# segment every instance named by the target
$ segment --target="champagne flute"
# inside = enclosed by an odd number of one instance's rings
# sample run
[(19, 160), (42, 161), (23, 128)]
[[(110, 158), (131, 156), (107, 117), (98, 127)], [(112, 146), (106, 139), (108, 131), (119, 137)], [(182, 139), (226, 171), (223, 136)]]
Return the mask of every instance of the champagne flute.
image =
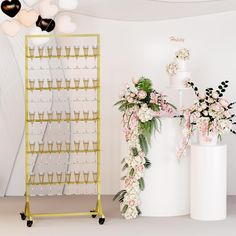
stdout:
[(31, 59), (31, 70), (35, 70), (34, 69), (32, 65), (32, 60), (33, 62), (35, 48), (33, 47), (29, 47), (29, 55)]
[(71, 149), (71, 142), (70, 141), (66, 141), (65, 144), (67, 153), (68, 152), (69, 153)]
[(39, 87), (40, 91), (42, 91), (44, 87), (44, 80), (43, 79), (39, 79), (38, 82)]
[(52, 69), (51, 65), (50, 64), (50, 60), (52, 56), (52, 52), (53, 50), (52, 45), (50, 48), (48, 45), (47, 50), (49, 61), (48, 60), (49, 68), (47, 69)]
[(31, 154), (33, 155), (35, 150), (35, 142), (29, 142), (29, 149)]
[(75, 69), (79, 69), (78, 63), (79, 53), (80, 47), (78, 46), (74, 46), (74, 52), (76, 61), (76, 65)]
[(29, 177), (28, 183), (31, 187), (31, 191), (30, 195), (33, 196), (35, 195), (34, 192), (35, 176), (35, 173), (31, 173)]
[(79, 89), (79, 85), (80, 81), (79, 79), (74, 79), (74, 85), (76, 90), (78, 90)]
[(80, 142), (78, 141), (74, 141), (74, 144), (75, 152), (78, 153), (80, 148)]
[(62, 176), (62, 172), (57, 172), (56, 174), (57, 178), (57, 182), (58, 186), (57, 195), (61, 195), (61, 190)]
[(34, 90), (35, 86), (35, 80), (29, 80), (29, 88), (31, 91)]
[(38, 52), (40, 60), (40, 69), (43, 70), (42, 63), (42, 59), (44, 51), (44, 47), (38, 47)]
[(68, 63), (69, 65), (68, 61), (69, 63), (70, 51), (71, 51), (71, 47), (67, 46), (65, 46), (65, 49), (67, 61), (67, 67), (65, 68), (69, 69), (69, 66)]
[[(61, 53), (62, 51), (61, 47), (56, 47), (56, 51), (58, 60), (59, 63), (60, 64)], [(60, 68), (60, 66), (59, 64), (58, 68), (59, 70)]]
[(40, 172), (39, 175), (40, 190), (40, 194), (38, 195), (42, 196), (43, 194), (43, 187), (45, 174), (42, 172)]
[(70, 79), (66, 79), (65, 81), (66, 85), (66, 89), (69, 90), (70, 89), (70, 85), (71, 81)]
[(74, 112), (74, 117), (76, 122), (78, 122), (80, 118), (80, 112), (78, 111), (79, 112), (75, 111)]
[(48, 88), (51, 92), (53, 85), (53, 80), (49, 79), (47, 81)]
[(85, 65), (84, 69), (88, 69), (87, 65), (87, 61), (89, 48), (88, 46), (84, 46), (83, 49), (85, 60)]
[(49, 187), (49, 191), (48, 195), (53, 195), (52, 190), (53, 177), (53, 173), (52, 172), (48, 172), (48, 179)]
[(97, 63), (96, 65), (98, 53), (98, 47), (97, 46), (93, 46), (92, 49), (93, 49), (94, 63), (93, 69), (96, 69), (97, 67)]
[(97, 193), (97, 188), (98, 176), (97, 172), (93, 172), (92, 175), (93, 175), (94, 187), (94, 193)]
[(89, 172), (83, 172), (85, 185), (85, 191), (87, 194), (88, 190), (88, 185), (87, 187), (89, 178)]

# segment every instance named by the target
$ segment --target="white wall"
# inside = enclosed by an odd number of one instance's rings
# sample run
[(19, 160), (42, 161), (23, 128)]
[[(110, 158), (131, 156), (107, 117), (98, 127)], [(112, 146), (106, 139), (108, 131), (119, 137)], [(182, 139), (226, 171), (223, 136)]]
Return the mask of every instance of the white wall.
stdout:
[[(215, 86), (222, 80), (228, 79), (232, 83), (227, 93), (227, 97), (231, 100), (236, 100), (235, 92), (236, 84), (236, 72), (233, 60), (236, 54), (236, 33), (234, 27), (234, 22), (236, 22), (236, 11), (231, 13), (217, 14), (213, 15), (158, 22), (122, 22), (92, 18), (83, 16), (72, 15), (73, 19), (77, 23), (78, 27), (77, 33), (100, 33), (101, 37), (101, 86), (102, 92), (101, 96), (102, 124), (102, 192), (108, 194), (113, 194), (119, 189), (120, 167), (120, 160), (125, 152), (125, 146), (122, 142), (121, 125), (121, 115), (113, 105), (117, 100), (120, 92), (126, 83), (130, 81), (133, 76), (147, 76), (153, 80), (154, 86), (157, 90), (163, 90), (169, 94), (172, 100), (177, 96), (170, 93), (166, 88), (168, 81), (165, 71), (165, 65), (172, 59), (174, 51), (184, 45), (190, 49), (192, 54), (190, 69), (194, 79), (201, 89), (210, 86)], [(236, 194), (235, 172), (236, 164), (236, 160), (234, 156), (236, 149), (235, 143), (236, 137), (232, 135), (227, 135), (224, 140), (228, 145), (228, 194)], [(22, 164), (24, 160), (23, 152), (19, 153), (13, 173), (17, 173), (10, 179), (10, 183), (7, 192), (8, 195), (23, 194), (23, 177)], [(17, 57), (21, 58), (20, 65), (23, 69), (23, 49), (20, 35), (18, 39), (10, 41), (11, 46), (20, 56)], [(0, 157), (0, 174), (4, 170), (3, 164), (8, 162), (12, 165), (14, 157), (14, 153), (10, 153), (4, 150)], [(186, 40), (185, 44), (180, 44), (172, 43), (168, 40), (171, 35), (184, 37)], [(7, 181), (10, 175), (9, 170), (4, 172), (6, 175), (0, 175), (0, 188), (1, 192), (5, 192), (2, 186), (7, 186), (2, 183)], [(0, 134), (1, 151), (3, 145), (10, 141), (10, 135), (7, 140), (2, 132)], [(23, 117), (23, 106), (16, 107), (13, 102), (9, 108), (19, 110), (20, 117)], [(13, 121), (19, 126), (9, 127), (8, 129), (14, 131), (15, 127), (23, 127), (22, 120)], [(0, 43), (10, 50), (9, 43), (1, 36)], [(7, 63), (5, 57), (8, 57), (8, 53), (0, 56), (1, 64)], [(2, 83), (4, 77), (1, 73), (1, 91), (8, 85)], [(1, 113), (0, 117), (4, 117), (5, 112), (1, 109)], [(192, 96), (187, 94), (186, 99)], [(3, 101), (1, 93), (1, 105)], [(20, 135), (20, 129), (16, 132)]]

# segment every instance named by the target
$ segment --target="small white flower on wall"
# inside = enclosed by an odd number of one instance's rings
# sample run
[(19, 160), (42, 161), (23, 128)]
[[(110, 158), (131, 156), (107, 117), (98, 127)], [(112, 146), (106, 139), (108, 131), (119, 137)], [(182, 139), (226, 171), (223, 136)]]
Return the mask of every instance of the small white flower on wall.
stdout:
[[(49, 41), (49, 37), (34, 37), (36, 38), (32, 38), (31, 40), (33, 44), (37, 46), (37, 45), (41, 45), (47, 43)], [(39, 27), (35, 27), (31, 29), (30, 34), (31, 35), (44, 35), (46, 36), (50, 34), (46, 31), (42, 31)]]
[(76, 24), (71, 21), (71, 17), (66, 15), (62, 15), (64, 16), (60, 16), (57, 20), (57, 29), (59, 32), (66, 33), (73, 33), (76, 29)]
[(56, 15), (58, 11), (58, 7), (56, 5), (52, 4), (51, 5), (51, 0), (43, 0), (42, 2), (41, 0), (39, 7), (40, 13), (43, 18), (50, 18)]
[(76, 8), (77, 8), (78, 4), (78, 0), (59, 0), (59, 6), (61, 9), (68, 10), (72, 10)]
[(21, 28), (20, 24), (16, 21), (15, 20), (11, 21), (7, 20), (5, 21), (1, 24), (1, 28), (3, 32), (9, 36), (14, 37), (19, 32)]

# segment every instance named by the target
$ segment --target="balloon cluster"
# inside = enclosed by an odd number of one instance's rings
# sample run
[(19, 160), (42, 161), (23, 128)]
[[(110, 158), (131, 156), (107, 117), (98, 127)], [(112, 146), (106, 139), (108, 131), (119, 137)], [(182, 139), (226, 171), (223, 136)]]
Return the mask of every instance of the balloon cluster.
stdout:
[[(58, 6), (50, 2), (53, 0), (41, 0), (38, 5), (38, 10), (30, 9), (31, 10), (22, 9), (22, 5), (20, 0), (4, 0), (1, 4), (1, 9), (4, 14), (11, 18), (15, 18), (12, 20), (7, 20), (0, 24), (3, 31), (8, 35), (13, 37), (18, 33), (22, 25), (26, 27), (31, 27), (35, 25), (30, 32), (31, 35), (37, 34), (38, 35), (46, 35), (54, 30), (56, 23), (53, 18), (58, 12)], [(64, 15), (59, 17), (58, 22), (59, 23), (57, 28), (59, 32), (68, 33), (72, 33), (76, 29), (76, 25), (71, 22), (71, 17)], [(67, 10), (71, 10), (76, 8), (78, 4), (78, 0), (59, 0), (58, 4), (61, 9)], [(34, 43), (38, 45), (46, 42), (49, 39), (42, 38), (39, 40), (34, 39)], [(29, 5), (33, 2), (35, 3), (39, 1), (37, 0), (30, 1), (26, 0), (23, 1)]]

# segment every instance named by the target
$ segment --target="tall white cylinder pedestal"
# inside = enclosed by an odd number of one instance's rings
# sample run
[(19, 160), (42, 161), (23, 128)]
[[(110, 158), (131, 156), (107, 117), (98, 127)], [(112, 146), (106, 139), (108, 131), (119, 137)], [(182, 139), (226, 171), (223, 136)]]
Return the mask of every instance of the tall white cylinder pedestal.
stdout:
[(212, 221), (217, 220), (221, 220), (225, 219), (226, 215), (226, 193), (227, 183), (226, 179), (227, 163), (227, 149), (226, 145), (206, 146), (196, 145), (192, 145), (191, 150), (191, 183), (190, 198), (191, 196), (190, 205), (190, 212), (191, 218), (198, 220)]
[(178, 146), (182, 135), (182, 131), (179, 125), (179, 119), (171, 118), (162, 118), (162, 129), (161, 133), (156, 133), (155, 137), (152, 138), (152, 142), (148, 157), (152, 164), (150, 168), (146, 170), (144, 178), (145, 184), (145, 189), (141, 193), (140, 198), (141, 204), (140, 208), (142, 212), (142, 216), (176, 216), (189, 214), (189, 157), (185, 156), (180, 160), (177, 159), (176, 154), (176, 149)]

